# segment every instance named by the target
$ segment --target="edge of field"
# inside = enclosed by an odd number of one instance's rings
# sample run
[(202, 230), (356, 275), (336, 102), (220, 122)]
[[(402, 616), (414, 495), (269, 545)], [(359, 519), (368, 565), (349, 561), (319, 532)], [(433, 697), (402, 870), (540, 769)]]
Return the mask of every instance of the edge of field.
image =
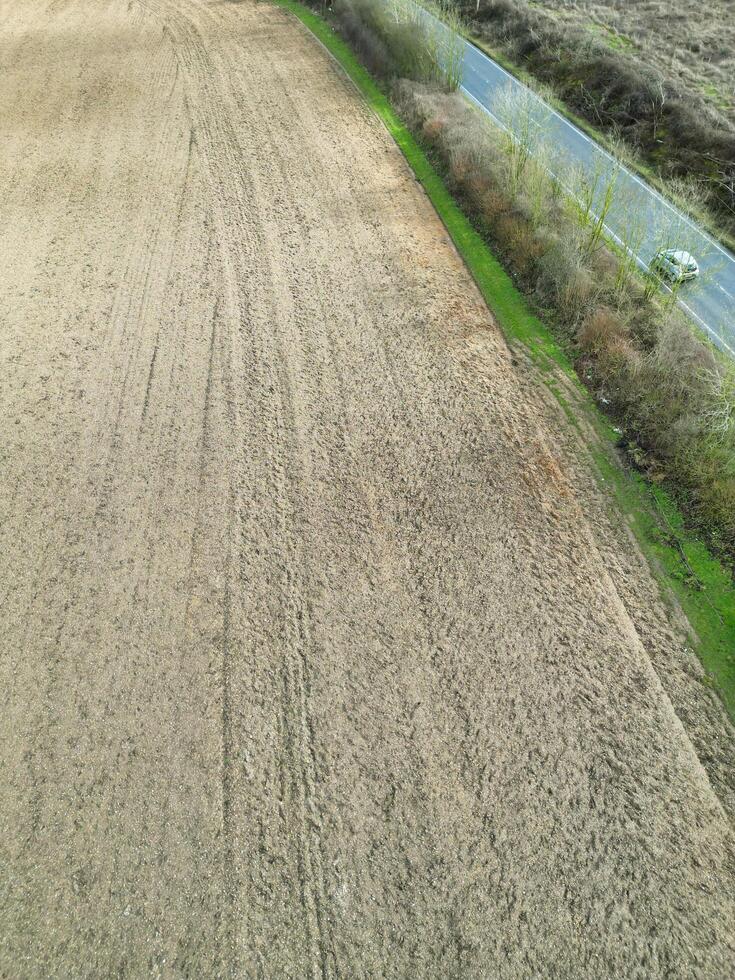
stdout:
[(589, 448), (595, 476), (611, 495), (629, 524), (660, 585), (675, 596), (693, 631), (690, 642), (706, 672), (706, 679), (718, 691), (731, 717), (735, 720), (735, 587), (726, 568), (712, 555), (702, 541), (685, 529), (682, 515), (668, 494), (636, 473), (623, 469), (615, 450), (618, 437), (579, 380), (569, 359), (557, 344), (548, 328), (533, 314), (506, 271), (471, 224), (411, 133), (394, 112), (388, 99), (349, 47), (322, 17), (295, 0), (273, 0), (297, 17), (335, 58), (390, 133), (434, 207), (509, 343), (522, 345), (540, 371), (542, 378), (574, 425), (581, 418), (595, 433), (596, 445)]

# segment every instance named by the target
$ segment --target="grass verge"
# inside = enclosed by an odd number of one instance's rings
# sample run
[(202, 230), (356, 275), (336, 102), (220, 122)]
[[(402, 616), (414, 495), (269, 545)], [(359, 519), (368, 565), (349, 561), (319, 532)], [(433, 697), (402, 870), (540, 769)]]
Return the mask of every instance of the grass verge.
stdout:
[(615, 447), (617, 436), (577, 377), (571, 363), (550, 332), (532, 312), (513, 281), (460, 208), (414, 137), (394, 112), (389, 99), (328, 22), (295, 0), (274, 0), (278, 5), (292, 13), (310, 30), (339, 63), (388, 130), (426, 192), (487, 303), (511, 344), (522, 344), (546, 377), (550, 390), (560, 397), (554, 378), (559, 370), (565, 375), (564, 411), (582, 415), (598, 435), (598, 445), (591, 451), (597, 475), (612, 492), (661, 584), (675, 595), (694, 631), (691, 642), (713, 685), (720, 694), (731, 716), (735, 719), (735, 589), (730, 574), (697, 537), (686, 531), (681, 513), (667, 492), (620, 466)]

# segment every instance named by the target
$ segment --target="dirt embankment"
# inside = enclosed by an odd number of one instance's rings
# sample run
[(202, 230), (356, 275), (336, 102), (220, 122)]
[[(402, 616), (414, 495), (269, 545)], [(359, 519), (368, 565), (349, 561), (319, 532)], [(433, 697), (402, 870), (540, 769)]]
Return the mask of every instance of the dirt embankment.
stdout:
[(627, 595), (651, 589), (633, 559), (625, 590), (569, 479), (541, 397), (510, 354), (431, 209), (391, 142), (320, 48), (284, 13), (265, 4), (171, 0), (0, 0), (2, 253), (0, 580), (3, 613), (0, 733), (0, 975), (11, 977), (188, 976), (337, 977), (726, 977), (733, 969), (732, 828), (626, 609)]

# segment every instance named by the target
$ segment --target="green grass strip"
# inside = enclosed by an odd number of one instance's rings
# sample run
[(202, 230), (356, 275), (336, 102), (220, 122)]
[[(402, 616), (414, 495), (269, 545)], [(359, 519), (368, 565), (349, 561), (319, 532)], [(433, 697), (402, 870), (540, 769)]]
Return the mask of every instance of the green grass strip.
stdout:
[[(414, 137), (393, 111), (392, 104), (349, 47), (322, 17), (295, 0), (274, 0), (297, 17), (333, 55), (388, 130), (426, 192), (485, 299), (509, 341), (522, 343), (543, 372), (549, 387), (570, 419), (582, 414), (597, 433), (603, 450), (592, 453), (598, 477), (612, 493), (618, 507), (625, 513), (643, 551), (660, 581), (674, 593), (696, 634), (690, 639), (712, 683), (735, 719), (735, 591), (730, 575), (698, 539), (686, 531), (680, 511), (664, 491), (647, 483), (639, 475), (622, 471), (612, 451), (617, 436), (580, 382), (573, 367), (547, 327), (530, 311), (528, 304), (496, 257), (460, 208)], [(562, 396), (554, 379), (554, 369), (561, 369), (571, 383), (575, 403), (568, 402), (570, 385), (565, 383), (566, 396)]]

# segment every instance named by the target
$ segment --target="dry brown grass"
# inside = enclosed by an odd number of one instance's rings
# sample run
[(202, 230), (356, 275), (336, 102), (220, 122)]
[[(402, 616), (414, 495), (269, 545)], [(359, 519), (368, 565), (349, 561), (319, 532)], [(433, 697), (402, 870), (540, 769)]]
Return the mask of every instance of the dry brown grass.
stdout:
[(613, 340), (627, 340), (629, 336), (629, 330), (619, 314), (607, 307), (598, 307), (586, 318), (576, 336), (581, 347), (591, 353), (596, 355), (612, 344)]
[(711, 0), (706, 6), (706, 17), (700, 7), (684, 0), (544, 0), (536, 0), (536, 4), (560, 23), (586, 31), (592, 39), (600, 41), (612, 51), (623, 51), (631, 57), (657, 69), (664, 78), (669, 78), (686, 87), (707, 103), (712, 111), (727, 117), (735, 126), (735, 15), (731, 0)]

